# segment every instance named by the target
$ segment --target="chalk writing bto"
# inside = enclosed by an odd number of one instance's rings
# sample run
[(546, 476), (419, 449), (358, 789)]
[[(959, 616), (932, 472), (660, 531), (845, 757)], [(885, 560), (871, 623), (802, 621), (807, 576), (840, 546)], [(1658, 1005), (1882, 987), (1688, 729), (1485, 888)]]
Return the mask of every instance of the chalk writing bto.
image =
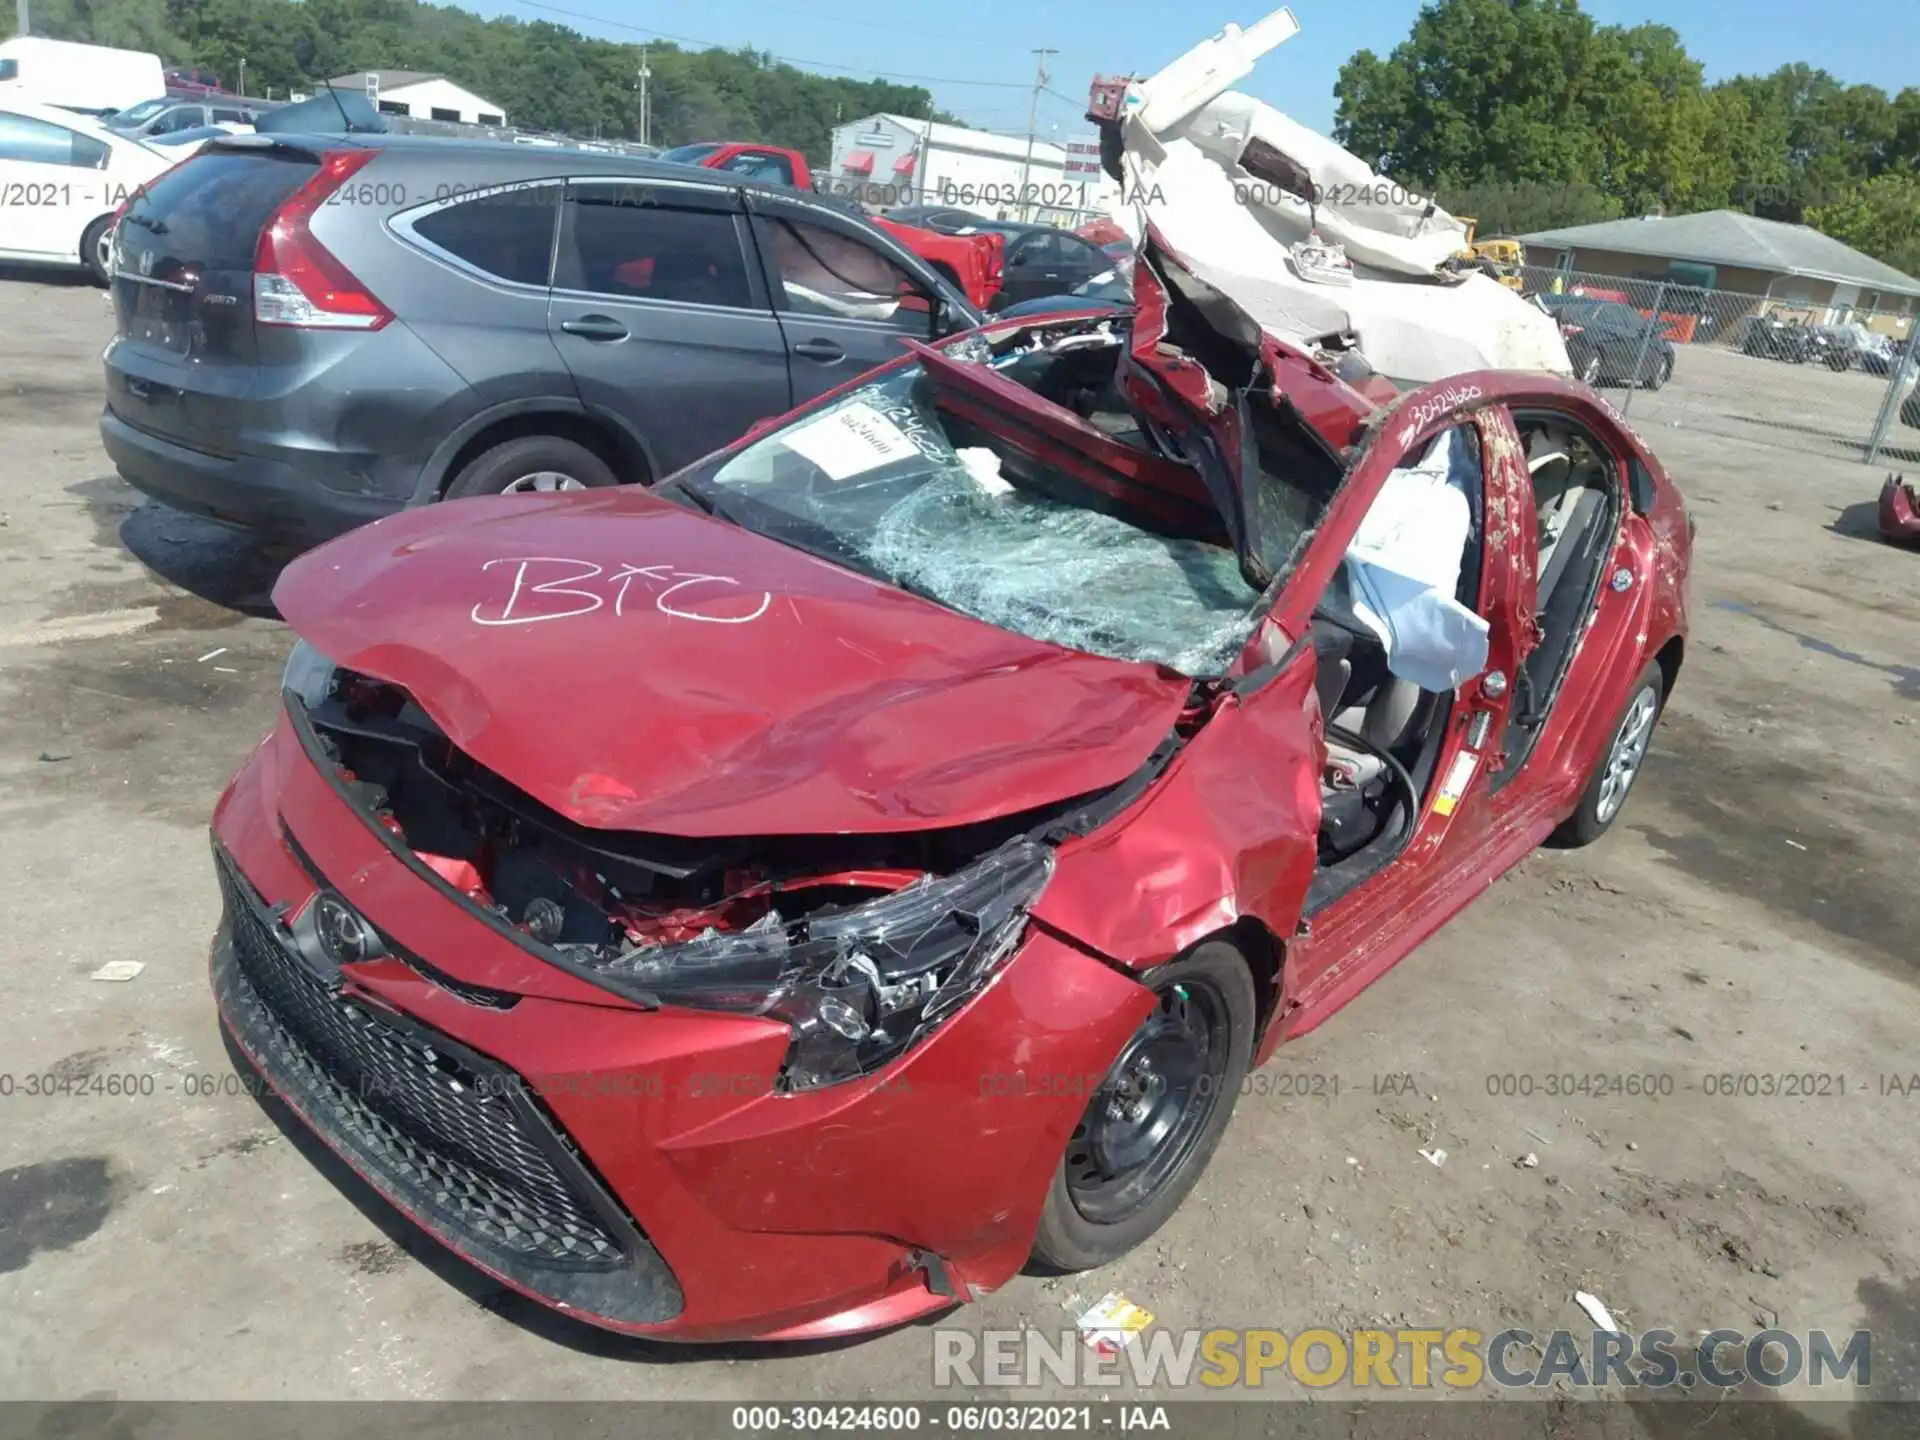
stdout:
[[(621, 564), (610, 571), (598, 563), (563, 557), (501, 557), (484, 562), (482, 572), (511, 567), (511, 589), (496, 611), (485, 600), (472, 607), (471, 620), (482, 626), (514, 626), (581, 617), (609, 607), (616, 618), (622, 617), (630, 604), (643, 603), (632, 591), (636, 581), (659, 613), (683, 620), (714, 624), (745, 624), (761, 618), (771, 605), (771, 593), (745, 591), (734, 577), (684, 571), (668, 564)], [(743, 603), (752, 607), (743, 614), (690, 607), (704, 602), (739, 611)], [(535, 567), (560, 567), (563, 573), (542, 575)], [(731, 594), (715, 595), (715, 586), (730, 587)]]

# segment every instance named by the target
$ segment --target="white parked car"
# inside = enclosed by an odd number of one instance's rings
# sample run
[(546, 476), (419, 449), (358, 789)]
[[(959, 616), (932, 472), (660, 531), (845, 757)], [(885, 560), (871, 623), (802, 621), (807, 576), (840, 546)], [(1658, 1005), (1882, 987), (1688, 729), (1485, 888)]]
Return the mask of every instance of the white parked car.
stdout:
[(87, 268), (102, 285), (110, 277), (110, 238), (114, 214), (133, 190), (176, 163), (180, 156), (115, 132), (87, 117), (31, 100), (0, 94), (0, 259)]

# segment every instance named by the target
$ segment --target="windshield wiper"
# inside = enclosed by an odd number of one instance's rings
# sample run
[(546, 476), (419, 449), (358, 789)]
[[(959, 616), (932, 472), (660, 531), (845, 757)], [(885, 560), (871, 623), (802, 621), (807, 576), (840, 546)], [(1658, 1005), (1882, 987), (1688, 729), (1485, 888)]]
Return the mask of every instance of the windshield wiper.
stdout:
[(670, 498), (682, 497), (698, 511), (744, 529), (756, 529), (744, 517), (741, 511), (724, 491), (689, 476), (684, 476), (657, 488), (654, 493), (659, 494), (665, 493)]

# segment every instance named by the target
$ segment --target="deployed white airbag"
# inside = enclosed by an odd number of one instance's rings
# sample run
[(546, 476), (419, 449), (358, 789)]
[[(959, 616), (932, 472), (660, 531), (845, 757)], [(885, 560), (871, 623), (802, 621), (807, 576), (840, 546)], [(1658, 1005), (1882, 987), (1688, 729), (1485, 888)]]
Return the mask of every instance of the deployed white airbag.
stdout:
[(1464, 554), (1472, 523), (1467, 487), (1481, 482), (1467, 429), (1457, 427), (1439, 438), (1419, 464), (1394, 470), (1387, 478), (1349, 546), (1345, 561), (1351, 584), (1354, 615), (1381, 639), (1391, 673), (1427, 691), (1449, 693), (1485, 669), (1489, 650), (1487, 621), (1456, 599)]

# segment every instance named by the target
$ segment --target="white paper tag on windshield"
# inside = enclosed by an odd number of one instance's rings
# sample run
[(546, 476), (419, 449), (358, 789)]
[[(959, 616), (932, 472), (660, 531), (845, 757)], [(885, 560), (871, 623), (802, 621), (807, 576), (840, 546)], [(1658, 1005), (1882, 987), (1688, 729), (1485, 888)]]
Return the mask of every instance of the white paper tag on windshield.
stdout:
[(920, 455), (919, 451), (903, 430), (863, 401), (857, 401), (825, 417), (802, 426), (781, 437), (781, 443), (807, 459), (836, 481)]

